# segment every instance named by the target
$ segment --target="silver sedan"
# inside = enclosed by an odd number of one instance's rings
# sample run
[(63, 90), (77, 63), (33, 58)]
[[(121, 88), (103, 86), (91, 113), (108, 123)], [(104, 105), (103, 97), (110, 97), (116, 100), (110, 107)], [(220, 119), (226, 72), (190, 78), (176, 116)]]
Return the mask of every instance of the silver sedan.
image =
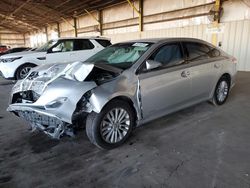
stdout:
[(223, 105), (227, 99), (230, 89), (235, 85), (236, 67), (236, 59), (207, 42), (196, 39), (184, 38), (170, 38), (166, 39), (153, 39), (132, 41), (115, 44), (101, 51), (84, 62), (78, 62), (63, 64), (56, 64), (44, 65), (33, 69), (25, 79), (17, 82), (13, 89), (10, 104), (7, 110), (25, 119), (30, 123), (32, 130), (40, 130), (53, 138), (58, 139), (65, 135), (74, 136), (78, 126), (86, 125), (86, 132), (90, 141), (100, 148), (111, 149), (124, 143), (130, 135), (133, 128), (168, 114), (204, 101), (210, 101), (216, 105)]

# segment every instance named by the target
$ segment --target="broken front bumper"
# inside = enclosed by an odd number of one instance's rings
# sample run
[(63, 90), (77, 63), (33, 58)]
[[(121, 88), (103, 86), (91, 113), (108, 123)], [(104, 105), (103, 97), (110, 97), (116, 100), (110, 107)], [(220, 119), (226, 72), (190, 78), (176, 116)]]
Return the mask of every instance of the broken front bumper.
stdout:
[[(47, 85), (43, 92), (39, 96), (35, 97), (36, 99), (35, 101), (27, 99), (28, 98), (34, 99), (34, 96), (27, 93), (30, 90), (32, 94), (36, 85), (32, 86), (37, 82), (28, 81), (23, 83), (19, 83), (14, 86), (12, 92), (11, 103), (6, 111), (14, 112), (13, 113), (29, 122), (33, 130), (37, 129), (42, 131), (53, 138), (59, 139), (63, 134), (74, 135), (71, 126), (73, 124), (72, 119), (78, 103), (86, 92), (87, 92), (97, 86), (94, 82), (85, 83), (59, 78), (55, 81)], [(91, 110), (91, 106), (90, 108), (85, 110)]]
[(42, 131), (46, 134), (52, 138), (57, 139), (58, 139), (64, 134), (71, 136), (73, 136), (73, 132), (72, 130), (66, 122), (64, 122), (58, 117), (54, 115), (45, 112), (41, 110), (35, 110), (29, 107), (24, 107), (17, 105), (10, 105), (8, 109), (6, 110), (13, 112), (20, 117), (29, 122), (32, 130), (33, 131), (37, 130)]

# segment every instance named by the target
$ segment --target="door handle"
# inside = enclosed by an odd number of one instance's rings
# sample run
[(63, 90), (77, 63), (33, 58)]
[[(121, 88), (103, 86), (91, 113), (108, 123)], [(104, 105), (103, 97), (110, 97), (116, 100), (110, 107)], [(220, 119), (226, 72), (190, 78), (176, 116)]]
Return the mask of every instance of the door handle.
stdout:
[(190, 74), (190, 72), (188, 71), (183, 71), (181, 74), (181, 76), (185, 78), (189, 76)]

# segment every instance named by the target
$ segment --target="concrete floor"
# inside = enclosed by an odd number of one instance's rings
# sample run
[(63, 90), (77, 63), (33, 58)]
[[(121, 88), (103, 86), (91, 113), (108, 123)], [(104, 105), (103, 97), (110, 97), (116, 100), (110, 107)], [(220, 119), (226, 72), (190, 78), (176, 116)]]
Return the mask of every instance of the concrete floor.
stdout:
[(127, 143), (121, 147), (110, 151), (103, 151), (90, 144), (84, 131), (80, 132), (75, 139), (69, 138), (64, 138), (60, 141), (51, 140), (41, 133), (30, 133), (27, 129), (26, 123), (5, 111), (8, 101), (9, 93), (12, 86), (11, 82), (0, 80), (0, 187), (61, 187), (125, 187), (141, 187), (214, 188), (250, 188), (250, 73), (241, 72), (238, 76), (237, 84), (233, 90), (226, 104), (220, 107), (215, 107), (205, 102), (195, 106), (157, 120), (136, 129)]

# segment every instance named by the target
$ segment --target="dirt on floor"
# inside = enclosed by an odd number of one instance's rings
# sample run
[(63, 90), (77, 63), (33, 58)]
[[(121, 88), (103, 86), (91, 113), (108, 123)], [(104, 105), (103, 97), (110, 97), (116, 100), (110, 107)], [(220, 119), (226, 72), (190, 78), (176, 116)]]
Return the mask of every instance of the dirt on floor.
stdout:
[(115, 187), (123, 188), (134, 187), (138, 188), (142, 187), (149, 188), (157, 187), (194, 188), (250, 188), (250, 73), (240, 72), (238, 76), (237, 83), (225, 105), (217, 107), (205, 102), (154, 121), (136, 129), (128, 141), (122, 146), (116, 149), (108, 151), (98, 149), (89, 142), (84, 131), (80, 131), (75, 138), (64, 138), (59, 141), (52, 140), (45, 135), (37, 132), (31, 133), (28, 129), (27, 123), (6, 111), (13, 82), (0, 80), (0, 187), (19, 187), (23, 188), (46, 187), (98, 187), (102, 188)]

